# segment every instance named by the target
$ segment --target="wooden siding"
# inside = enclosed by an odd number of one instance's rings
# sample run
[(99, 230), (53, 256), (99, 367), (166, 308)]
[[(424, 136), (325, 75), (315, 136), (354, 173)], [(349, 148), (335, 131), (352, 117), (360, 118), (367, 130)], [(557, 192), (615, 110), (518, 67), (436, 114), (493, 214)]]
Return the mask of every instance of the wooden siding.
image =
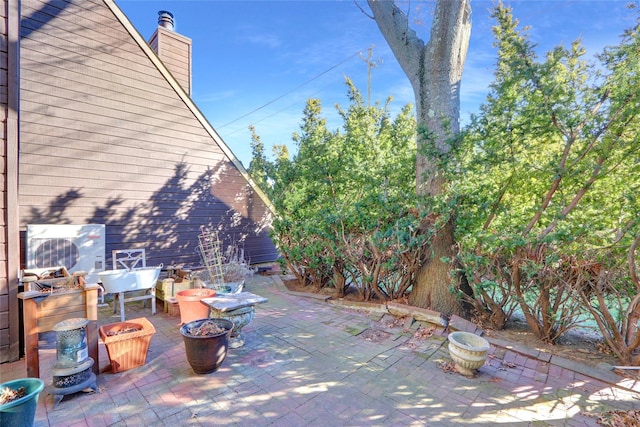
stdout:
[(230, 157), (166, 78), (104, 2), (99, 0), (74, 0), (70, 1), (22, 0), (21, 72), (20, 225), (23, 231), (28, 223), (100, 223), (106, 225), (107, 258), (113, 249), (146, 248), (148, 264), (192, 266), (201, 264), (196, 249), (201, 225), (219, 230), (225, 242), (240, 246), (253, 264), (275, 261), (277, 252), (268, 234), (272, 214)]
[(191, 94), (191, 70), (192, 48), (192, 41), (188, 38), (162, 27), (158, 27), (156, 31), (152, 36), (149, 43), (152, 48), (158, 55), (176, 79), (187, 93)]

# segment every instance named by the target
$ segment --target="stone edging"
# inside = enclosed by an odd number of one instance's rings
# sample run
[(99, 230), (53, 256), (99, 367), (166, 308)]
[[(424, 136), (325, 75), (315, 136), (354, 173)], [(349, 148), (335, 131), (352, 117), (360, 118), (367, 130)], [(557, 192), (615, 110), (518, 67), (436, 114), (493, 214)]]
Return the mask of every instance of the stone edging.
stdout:
[[(443, 326), (448, 325), (442, 315), (435, 311), (393, 302), (385, 304), (352, 301), (336, 300), (330, 296), (299, 292), (289, 291), (279, 276), (272, 275), (273, 281), (279, 289), (289, 294), (301, 297), (322, 300), (328, 303), (342, 307), (357, 310), (362, 310), (382, 314), (389, 314), (400, 317), (407, 316), (412, 316), (415, 320)], [(531, 349), (520, 345), (516, 346), (511, 342), (485, 336), (491, 345), (505, 349), (542, 362), (556, 365), (622, 389), (634, 392), (640, 391), (630, 386), (620, 384), (625, 378), (615, 374), (610, 366), (603, 364), (602, 368), (593, 367), (540, 350)], [(455, 315), (447, 322), (450, 329), (470, 332), (480, 335), (484, 335), (484, 331), (471, 322)]]

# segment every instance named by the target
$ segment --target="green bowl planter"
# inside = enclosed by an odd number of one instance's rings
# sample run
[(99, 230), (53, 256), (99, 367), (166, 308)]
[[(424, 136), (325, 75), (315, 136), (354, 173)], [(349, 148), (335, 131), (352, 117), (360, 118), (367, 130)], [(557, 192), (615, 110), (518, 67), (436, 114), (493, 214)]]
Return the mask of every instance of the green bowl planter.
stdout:
[(25, 395), (18, 399), (0, 405), (0, 427), (33, 427), (38, 399), (40, 393), (44, 387), (44, 382), (38, 378), (23, 378), (0, 384), (0, 391), (6, 387), (13, 390), (17, 390), (24, 386), (25, 391)]
[[(206, 318), (189, 322), (180, 327), (180, 331), (184, 341), (187, 359), (195, 374), (208, 374), (216, 371), (220, 366), (226, 357), (228, 346), (230, 333), (234, 326), (232, 322), (226, 319), (212, 319)], [(194, 334), (193, 331), (207, 327), (207, 325), (217, 326), (221, 331), (216, 333), (204, 335)]]

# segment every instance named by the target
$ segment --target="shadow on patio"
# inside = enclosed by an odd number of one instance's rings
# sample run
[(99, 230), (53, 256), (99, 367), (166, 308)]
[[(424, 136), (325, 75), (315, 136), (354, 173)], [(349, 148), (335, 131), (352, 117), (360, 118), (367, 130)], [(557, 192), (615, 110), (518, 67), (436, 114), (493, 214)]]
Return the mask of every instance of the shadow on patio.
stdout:
[[(306, 298), (288, 293), (278, 276), (255, 276), (246, 283), (246, 290), (270, 298), (267, 303), (257, 306), (255, 319), (243, 330), (246, 342), (244, 347), (230, 350), (220, 369), (209, 375), (195, 375), (187, 362), (182, 338), (178, 331), (179, 317), (172, 317), (160, 309), (155, 316), (140, 304), (127, 304), (127, 319), (146, 316), (156, 327), (145, 366), (112, 375), (104, 345), (100, 343), (100, 374), (97, 381), (99, 393), (79, 393), (65, 397), (54, 410), (54, 398), (45, 391), (40, 395), (35, 426), (224, 425), (330, 426), (421, 425), (528, 425), (536, 421), (556, 425), (597, 425), (596, 419), (587, 415), (615, 409), (631, 409), (637, 406), (640, 386), (624, 383), (620, 388), (596, 376), (585, 375), (581, 370), (526, 356), (528, 349), (515, 350), (492, 345), (492, 356), (474, 379), (441, 369), (441, 363), (449, 360), (445, 338), (437, 332), (416, 342), (414, 335), (417, 323), (408, 328), (383, 322), (383, 315), (350, 309), (315, 298)], [(46, 385), (52, 384), (50, 369), (55, 362), (55, 344), (41, 347), (41, 375)], [(24, 375), (23, 361), (2, 366), (3, 381)], [(110, 307), (103, 307), (99, 314), (99, 325), (117, 322)]]

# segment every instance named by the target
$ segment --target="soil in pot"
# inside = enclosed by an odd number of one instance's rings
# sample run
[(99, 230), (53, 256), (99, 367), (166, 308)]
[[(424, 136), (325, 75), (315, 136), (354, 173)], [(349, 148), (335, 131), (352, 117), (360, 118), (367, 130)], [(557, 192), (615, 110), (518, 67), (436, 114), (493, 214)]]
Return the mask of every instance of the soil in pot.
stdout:
[(188, 362), (196, 374), (206, 374), (214, 372), (218, 369), (226, 357), (228, 346), (230, 333), (233, 328), (233, 323), (226, 319), (210, 319), (206, 318), (188, 322), (180, 328), (180, 332), (183, 337)]

